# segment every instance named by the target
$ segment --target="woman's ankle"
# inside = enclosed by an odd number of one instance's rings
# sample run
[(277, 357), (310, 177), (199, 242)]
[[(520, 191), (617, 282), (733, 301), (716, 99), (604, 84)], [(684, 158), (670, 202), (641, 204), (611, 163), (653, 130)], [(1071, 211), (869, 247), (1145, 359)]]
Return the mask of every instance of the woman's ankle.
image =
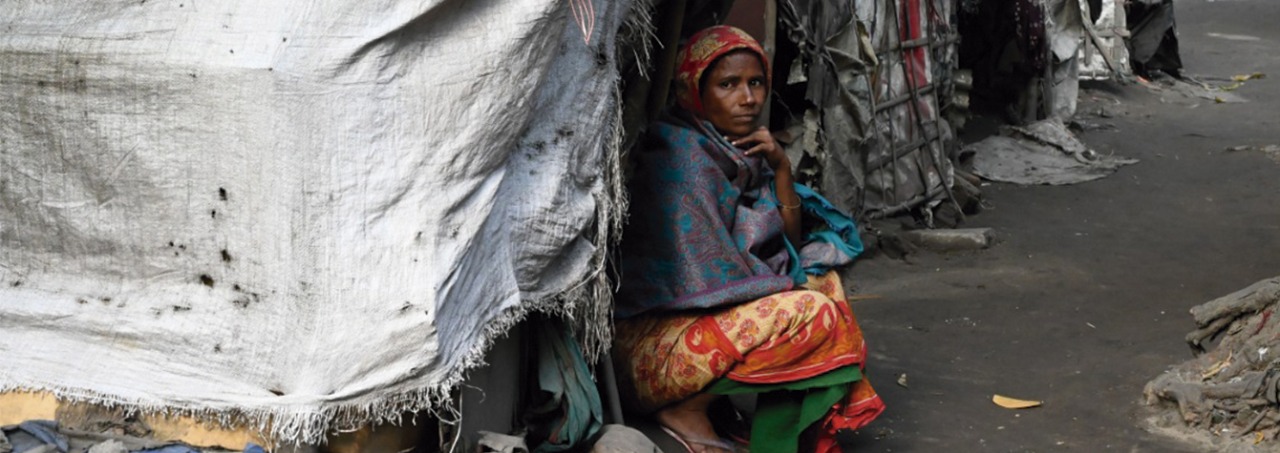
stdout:
[(707, 408), (717, 395), (699, 394), (688, 399), (675, 403), (657, 411), (655, 415), (659, 423), (683, 436), (708, 439), (717, 439), (716, 434), (707, 413)]

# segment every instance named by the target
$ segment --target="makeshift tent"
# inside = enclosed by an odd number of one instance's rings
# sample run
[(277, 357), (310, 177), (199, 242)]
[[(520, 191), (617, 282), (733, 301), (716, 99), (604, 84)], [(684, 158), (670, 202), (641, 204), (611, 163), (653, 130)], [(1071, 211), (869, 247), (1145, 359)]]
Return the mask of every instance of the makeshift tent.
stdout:
[(779, 49), (775, 125), (788, 131), (789, 151), (803, 178), (823, 190), (832, 201), (863, 218), (892, 216), (925, 206), (927, 211), (948, 197), (953, 175), (949, 155), (954, 148), (953, 131), (943, 114), (952, 102), (956, 39), (951, 0), (885, 0), (849, 2), (825, 0), (779, 2)]
[(616, 38), (631, 14), (632, 1), (468, 0), (335, 2), (330, 0), (70, 2), (12, 0), (0, 9), (0, 360), (0, 390), (42, 390), (67, 399), (251, 424), (279, 441), (315, 443), (332, 429), (394, 418), (405, 411), (448, 408), (449, 392), (481, 358), (486, 345), (531, 311), (570, 317), (591, 357), (609, 344), (610, 291), (601, 270), (623, 208), (618, 171), (620, 139)]

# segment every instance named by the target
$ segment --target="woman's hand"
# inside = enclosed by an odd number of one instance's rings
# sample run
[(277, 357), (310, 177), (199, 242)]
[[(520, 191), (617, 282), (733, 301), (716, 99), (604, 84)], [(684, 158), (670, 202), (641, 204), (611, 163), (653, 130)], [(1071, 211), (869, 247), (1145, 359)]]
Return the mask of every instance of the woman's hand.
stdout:
[(768, 164), (775, 172), (779, 172), (784, 168), (789, 172), (791, 164), (783, 149), (776, 141), (766, 127), (760, 127), (748, 135), (731, 141), (733, 145), (746, 150), (745, 154), (749, 156), (759, 156), (765, 159)]
[(779, 211), (784, 224), (784, 232), (792, 244), (801, 244), (800, 198), (795, 192), (792, 178), (791, 165), (782, 147), (778, 145), (770, 132), (763, 126), (748, 135), (731, 141), (733, 145), (746, 150), (745, 154), (749, 156), (759, 156), (765, 159), (767, 163), (774, 171), (776, 197), (779, 204)]

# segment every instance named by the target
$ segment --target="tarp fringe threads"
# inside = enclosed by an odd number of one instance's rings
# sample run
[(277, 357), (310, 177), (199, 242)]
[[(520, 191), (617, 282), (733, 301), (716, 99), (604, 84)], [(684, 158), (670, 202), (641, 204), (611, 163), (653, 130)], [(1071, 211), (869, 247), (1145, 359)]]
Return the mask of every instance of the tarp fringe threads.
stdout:
[(618, 49), (630, 51), (641, 76), (647, 78), (652, 56), (652, 43), (660, 43), (653, 20), (654, 14), (653, 0), (635, 0), (618, 36)]

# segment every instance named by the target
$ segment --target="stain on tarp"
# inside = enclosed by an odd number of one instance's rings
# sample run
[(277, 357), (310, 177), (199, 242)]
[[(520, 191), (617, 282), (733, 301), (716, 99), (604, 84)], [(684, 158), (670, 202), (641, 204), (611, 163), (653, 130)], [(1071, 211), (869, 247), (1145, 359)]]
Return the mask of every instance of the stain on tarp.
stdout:
[(568, 140), (572, 138), (575, 134), (574, 130), (567, 126), (563, 126), (556, 130), (556, 136), (552, 140), (552, 145), (559, 145), (564, 140)]
[(258, 303), (261, 299), (260, 294), (256, 292), (248, 291), (243, 288), (238, 284), (232, 284), (232, 290), (243, 295), (231, 301), (233, 305), (239, 308), (248, 308), (253, 303)]
[(596, 64), (601, 67), (607, 67), (609, 63), (609, 56), (604, 46), (604, 43), (600, 43), (596, 48), (596, 52), (595, 59)]

